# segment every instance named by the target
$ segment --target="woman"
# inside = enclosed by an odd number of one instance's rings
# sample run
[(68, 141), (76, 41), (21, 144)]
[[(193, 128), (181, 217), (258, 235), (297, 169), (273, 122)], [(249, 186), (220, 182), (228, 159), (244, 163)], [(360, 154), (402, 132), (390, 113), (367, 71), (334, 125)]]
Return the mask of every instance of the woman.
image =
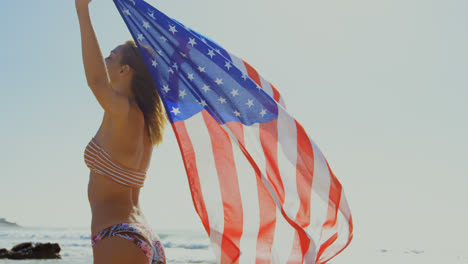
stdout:
[(134, 41), (128, 41), (112, 50), (108, 58), (103, 59), (90, 19), (88, 6), (91, 0), (75, 0), (76, 7), (80, 25), (83, 60), (87, 82), (97, 100), (104, 110), (103, 122), (96, 134), (91, 140), (85, 150), (85, 163), (90, 169), (90, 176), (88, 188), (88, 196), (92, 213), (91, 231), (92, 235), (93, 256), (95, 264), (130, 264), (165, 263), (164, 252), (158, 237), (152, 230), (140, 208), (139, 199), (140, 189), (143, 185), (154, 145), (161, 143), (165, 120), (165, 112), (154, 84)]

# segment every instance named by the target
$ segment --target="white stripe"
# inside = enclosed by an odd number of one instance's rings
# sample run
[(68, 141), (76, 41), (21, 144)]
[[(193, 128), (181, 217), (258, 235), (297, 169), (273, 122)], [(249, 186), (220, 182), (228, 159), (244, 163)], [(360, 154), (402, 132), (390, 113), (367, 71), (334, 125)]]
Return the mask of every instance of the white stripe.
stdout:
[(94, 161), (93, 161), (89, 159), (85, 158), (84, 160), (88, 163), (90, 164), (94, 164)]
[(191, 138), (191, 140), (195, 154), (198, 173), (202, 193), (208, 217), (210, 227), (210, 240), (217, 259), (217, 263), (220, 263), (221, 259), (221, 248), (222, 236), (224, 229), (224, 211), (219, 181), (218, 177), (209, 133), (203, 119), (202, 112), (200, 112), (189, 119), (185, 121), (187, 133)]
[(145, 175), (146, 174), (138, 172), (134, 170), (128, 170), (123, 168), (115, 163), (112, 157), (107, 153), (103, 150), (103, 154), (107, 155), (105, 156), (106, 158), (112, 165), (121, 170), (128, 173), (137, 178), (143, 179), (144, 181)]
[(287, 108), (285, 104), (285, 102), (283, 98), (283, 96), (280, 96), (279, 104), (286, 110), (287, 110)]
[[(111, 179), (123, 185), (128, 186), (129, 186), (128, 184), (119, 180), (118, 179), (111, 176), (109, 177), (113, 178)], [(102, 171), (98, 169), (94, 169), (94, 171), (96, 171), (98, 173), (105, 175), (109, 175), (109, 174)]]
[(330, 173), (325, 159), (320, 150), (310, 138), (309, 139), (313, 147), (314, 161), (314, 172), (311, 197), (310, 206), (310, 225), (305, 229), (310, 239), (311, 237), (311, 246), (308, 250), (313, 252), (307, 252), (307, 258), (315, 257), (318, 252), (320, 239), (323, 225), (327, 218), (330, 183)]
[[(223, 125), (223, 127), (228, 133), (230, 135), (233, 149), (233, 154), (235, 165), (236, 166), (243, 211), (243, 232), (241, 237), (239, 246), (241, 254), (240, 256), (239, 263), (255, 263), (256, 255), (256, 247), (258, 234), (260, 223), (260, 216), (256, 175), (255, 171), (244, 155), (239, 147), (239, 144), (233, 133), (231, 132), (227, 126)], [(258, 134), (258, 124), (251, 127), (250, 130), (257, 130), (254, 133)], [(244, 128), (244, 133), (246, 133), (246, 128)]]
[(341, 193), (341, 198), (339, 207), (339, 211), (337, 217), (337, 227), (335, 231), (338, 233), (338, 237), (336, 242), (335, 242), (331, 248), (335, 248), (336, 249), (331, 252), (337, 252), (347, 244), (350, 232), (349, 231), (349, 223), (350, 213), (346, 198), (344, 192), (343, 187)]
[(340, 204), (340, 208), (339, 206), (340, 211), (346, 219), (346, 223), (348, 223), (349, 218), (350, 220), (351, 214), (350, 209), (345, 196), (343, 188), (342, 189)]
[(304, 264), (315, 264), (316, 253), (317, 253), (315, 242), (312, 240), (310, 240), (310, 243), (309, 248), (304, 258)]
[(322, 255), (320, 259), (328, 259), (332, 257), (335, 253), (339, 251), (347, 244), (349, 236), (349, 224), (348, 226), (349, 215), (346, 216), (343, 212), (342, 209), (345, 211), (349, 211), (343, 189), (342, 188), (341, 195), (340, 204), (339, 206), (340, 210), (337, 215), (337, 224), (334, 228), (325, 230), (324, 229), (323, 236), (327, 239), (336, 233), (338, 236), (335, 242), (326, 249)]
[[(94, 146), (90, 146), (94, 149), (97, 148), (99, 153), (100, 152), (101, 152), (107, 156), (109, 161), (111, 162), (111, 164), (120, 169), (124, 171), (128, 172), (132, 174), (143, 175), (141, 176), (144, 176), (139, 178), (144, 178), (145, 174), (137, 171), (133, 171), (127, 170), (123, 168), (122, 168), (116, 164), (111, 160), (109, 159), (113, 159), (111, 155), (107, 153), (104, 149), (92, 141), (90, 142), (93, 143)], [(135, 176), (138, 177), (140, 176)]]
[[(103, 161), (101, 157), (103, 157), (108, 160), (109, 160), (107, 157), (99, 155), (100, 151), (95, 149), (95, 146), (99, 147), (98, 145), (94, 144), (96, 146), (90, 145), (90, 149), (94, 150), (99, 152), (96, 154), (89, 150), (94, 161), (95, 166), (98, 162), (100, 166), (99, 168), (106, 171), (106, 175), (107, 175), (112, 178), (117, 178), (123, 181), (127, 182), (122, 184), (129, 186), (129, 183), (135, 185), (142, 187), (144, 186), (144, 179), (142, 180), (138, 179), (136, 175), (135, 178), (131, 177), (133, 176), (128, 176), (118, 171), (117, 171), (108, 165), (104, 163), (104, 159)], [(119, 174), (123, 177), (119, 177), (119, 176), (115, 174)], [(121, 183), (123, 182), (119, 181), (117, 181)]]
[[(112, 166), (107, 166), (110, 168), (116, 171), (117, 172), (119, 172), (119, 174), (124, 175), (127, 177), (135, 178), (135, 180), (140, 181), (144, 181), (145, 179), (145, 177), (141, 177), (129, 172), (130, 175), (125, 174), (125, 172), (123, 171), (118, 171), (120, 170), (118, 169), (123, 170), (118, 166), (113, 165), (115, 166), (113, 169)], [(100, 156), (106, 159), (109, 163), (113, 164), (112, 160), (110, 159), (106, 156)], [(116, 166), (118, 168), (115, 168)]]
[[(144, 183), (144, 180), (136, 179), (131, 176), (125, 174), (107, 165), (100, 155), (99, 158), (98, 156), (95, 160), (95, 162), (100, 162), (98, 163), (102, 166), (101, 169), (105, 169), (110, 172), (109, 173), (114, 175), (115, 173), (116, 178), (119, 174), (122, 178), (127, 179), (130, 181), (133, 181), (140, 184)], [(104, 158), (106, 158), (105, 156)]]
[[(283, 207), (290, 219), (295, 220), (300, 204), (299, 196), (297, 191), (296, 174), (297, 150), (297, 133), (295, 121), (283, 110), (279, 107), (278, 112), (278, 149), (277, 147), (278, 153), (277, 158), (281, 180), (284, 188), (285, 196)], [(272, 248), (272, 263), (286, 263), (291, 253), (295, 234), (295, 230), (284, 218), (280, 210), (277, 210), (277, 222), (275, 228), (274, 242)]]
[(229, 53), (229, 55), (231, 58), (233, 65), (241, 70), (244, 74), (248, 76), (247, 71), (247, 70), (244, 63), (240, 58), (235, 55), (231, 53)]
[[(261, 183), (270, 191), (270, 186), (267, 182), (266, 175), (266, 161), (260, 139), (260, 124), (255, 124), (253, 125), (244, 127), (244, 136), (246, 148), (249, 153), (254, 161), (257, 165), (260, 171)], [(266, 256), (262, 254), (263, 255), (257, 255), (257, 259), (259, 257), (264, 260)], [(259, 199), (257, 194), (256, 201), (260, 200)], [(248, 263), (256, 263), (254, 262), (245, 262)], [(260, 253), (265, 253), (263, 252), (257, 252)]]
[[(120, 172), (110, 166), (106, 164), (102, 164), (115, 172), (120, 174), (127, 178), (131, 178), (131, 179), (135, 178), (136, 181), (140, 182), (144, 182), (145, 178), (146, 177), (141, 177), (133, 174), (129, 176), (129, 175), (124, 174), (124, 172)], [(103, 161), (101, 157), (105, 158), (108, 161), (113, 164), (111, 160), (105, 156), (99, 154), (103, 153), (105, 152), (101, 149), (97, 149), (96, 151), (95, 147), (90, 145), (90, 148), (97, 152), (98, 153), (93, 153), (92, 151), (88, 151), (93, 154), (93, 159), (96, 160), (97, 158), (101, 158), (102, 161), (105, 162)], [(117, 167), (116, 165), (117, 169), (121, 169), (118, 165)], [(95, 146), (99, 147), (98, 145)]]
[(273, 90), (269, 82), (263, 78), (263, 77), (259, 75), (260, 77), (260, 79), (261, 85), (263, 89), (270, 97), (274, 98)]
[(120, 177), (116, 174), (119, 172), (114, 172), (99, 160), (97, 159), (95, 160), (95, 164), (97, 164), (102, 165), (95, 169), (98, 169), (104, 172), (105, 172), (105, 174), (112, 178), (116, 178), (126, 182), (128, 182), (124, 185), (128, 185), (128, 183), (132, 184), (137, 185), (142, 187), (144, 185), (140, 182), (132, 182), (131, 179), (130, 179), (124, 175), (122, 176), (124, 177)]

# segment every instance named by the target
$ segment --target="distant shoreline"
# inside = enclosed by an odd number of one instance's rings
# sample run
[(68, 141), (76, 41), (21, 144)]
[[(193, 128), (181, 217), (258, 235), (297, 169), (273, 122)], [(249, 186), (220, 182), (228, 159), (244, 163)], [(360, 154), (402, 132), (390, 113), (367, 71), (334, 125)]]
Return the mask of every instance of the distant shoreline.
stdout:
[(15, 223), (10, 222), (8, 221), (4, 218), (0, 218), (0, 227), (21, 227), (21, 226)]

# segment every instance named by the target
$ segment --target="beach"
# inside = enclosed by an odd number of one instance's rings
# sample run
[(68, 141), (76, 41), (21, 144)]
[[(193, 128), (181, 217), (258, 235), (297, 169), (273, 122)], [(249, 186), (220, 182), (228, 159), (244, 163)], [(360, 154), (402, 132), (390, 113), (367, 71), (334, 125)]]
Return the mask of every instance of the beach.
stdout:
[[(407, 264), (468, 264), (468, 253), (461, 244), (457, 247), (443, 246), (436, 248), (422, 245), (418, 246), (404, 246), (388, 245), (384, 240), (372, 245), (364, 245), (358, 240), (355, 244), (351, 243), (349, 247), (328, 263), (333, 264), (393, 264), (398, 263)], [(0, 259), (0, 264), (12, 264), (16, 263), (27, 264), (50, 264), (54, 263), (69, 264), (87, 264), (92, 263), (92, 251), (90, 237), (90, 232), (88, 228), (65, 228), (43, 227), (0, 227), (0, 248), (11, 249), (14, 245), (24, 242), (58, 243), (61, 248), (62, 259), (54, 260), (18, 260)], [(162, 230), (158, 233), (163, 243), (167, 258), (167, 263), (215, 263), (215, 257), (211, 249), (208, 237), (200, 231), (186, 230)]]
[[(92, 263), (92, 250), (91, 245), (90, 232), (88, 228), (65, 228), (43, 227), (0, 227), (0, 248), (5, 248), (10, 249), (15, 245), (23, 242), (58, 243), (61, 248), (60, 254), (63, 259), (51, 260), (18, 260), (0, 259), (0, 264), (20, 263), (25, 264), (34, 264), (38, 263), (45, 264), (59, 263), (64, 264), (87, 264)], [(174, 231), (176, 230), (165, 230), (167, 231), (158, 232), (164, 246), (167, 259), (167, 263), (215, 263), (215, 257), (210, 249), (209, 240), (205, 234), (196, 231), (186, 230)]]

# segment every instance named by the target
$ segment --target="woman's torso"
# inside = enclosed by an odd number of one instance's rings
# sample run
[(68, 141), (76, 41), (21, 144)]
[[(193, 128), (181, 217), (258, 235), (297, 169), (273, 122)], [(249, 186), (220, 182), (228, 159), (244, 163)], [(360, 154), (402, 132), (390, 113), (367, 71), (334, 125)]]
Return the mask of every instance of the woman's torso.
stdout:
[[(128, 116), (125, 120), (114, 120), (108, 113), (104, 113), (103, 120), (99, 129), (94, 137), (95, 142), (103, 148), (114, 160), (127, 167), (140, 171), (147, 171), (150, 161), (153, 147), (148, 134), (145, 128), (143, 114), (134, 103)], [(101, 230), (111, 225), (126, 222), (148, 224), (139, 206), (139, 196), (140, 188), (125, 186), (109, 179), (103, 176), (97, 175), (91, 171), (88, 186), (88, 197), (91, 208), (92, 216), (91, 231), (93, 236)]]

